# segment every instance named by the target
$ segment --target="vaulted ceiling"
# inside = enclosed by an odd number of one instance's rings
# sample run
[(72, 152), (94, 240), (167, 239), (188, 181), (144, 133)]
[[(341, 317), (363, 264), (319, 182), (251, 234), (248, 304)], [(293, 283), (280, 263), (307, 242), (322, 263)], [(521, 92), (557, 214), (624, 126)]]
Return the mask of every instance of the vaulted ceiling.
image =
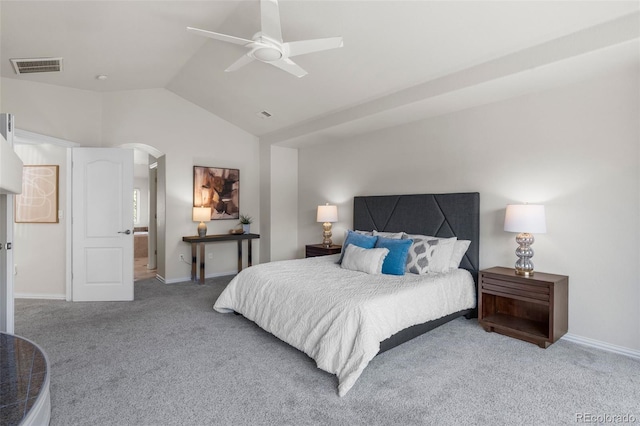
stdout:
[[(246, 51), (243, 47), (201, 37), (185, 31), (188, 26), (249, 38), (260, 29), (260, 1), (1, 1), (0, 5), (0, 76), (101, 92), (163, 87), (271, 143), (327, 135), (340, 136), (438, 114), (515, 95), (579, 77), (613, 63), (638, 60), (638, 1), (321, 1), (303, 0), (279, 1), (284, 41), (343, 36), (344, 47), (294, 58), (309, 74), (299, 79), (265, 63), (254, 62), (234, 72), (223, 71)], [(57, 73), (15, 75), (10, 58), (64, 57), (64, 71)], [(262, 110), (273, 115), (268, 119), (258, 117)], [(108, 75), (107, 81), (96, 80), (97, 75)]]

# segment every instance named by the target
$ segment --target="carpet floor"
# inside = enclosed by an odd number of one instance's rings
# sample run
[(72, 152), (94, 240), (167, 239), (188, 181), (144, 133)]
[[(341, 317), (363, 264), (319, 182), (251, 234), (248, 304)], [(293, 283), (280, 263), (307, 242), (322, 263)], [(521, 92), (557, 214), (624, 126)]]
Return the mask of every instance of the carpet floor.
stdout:
[(212, 305), (231, 277), (208, 279), (203, 286), (189, 282), (165, 286), (153, 278), (136, 282), (134, 302), (74, 302), (16, 299), (16, 333), (38, 343), (48, 355), (51, 366), (51, 425), (214, 425), (225, 424), (252, 425), (494, 425), (603, 423), (623, 415), (640, 423), (640, 361), (561, 340), (545, 350), (531, 344), (482, 330), (475, 320), (458, 319), (374, 358), (346, 397), (338, 398), (336, 377), (316, 368), (314, 361), (240, 316), (213, 312)]

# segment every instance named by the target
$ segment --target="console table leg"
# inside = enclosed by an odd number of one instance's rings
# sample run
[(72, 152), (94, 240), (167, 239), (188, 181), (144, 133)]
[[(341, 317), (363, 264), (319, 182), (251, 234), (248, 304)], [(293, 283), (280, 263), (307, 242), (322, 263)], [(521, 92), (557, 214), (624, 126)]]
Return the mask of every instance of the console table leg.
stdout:
[(238, 274), (242, 269), (242, 240), (238, 240), (237, 242), (238, 252)]
[(248, 267), (252, 266), (252, 244), (251, 239), (248, 239)]
[(205, 280), (205, 244), (200, 242), (200, 284), (204, 284)]
[(192, 243), (191, 246), (192, 257), (191, 272), (191, 279), (192, 281), (196, 281), (197, 261), (197, 243)]

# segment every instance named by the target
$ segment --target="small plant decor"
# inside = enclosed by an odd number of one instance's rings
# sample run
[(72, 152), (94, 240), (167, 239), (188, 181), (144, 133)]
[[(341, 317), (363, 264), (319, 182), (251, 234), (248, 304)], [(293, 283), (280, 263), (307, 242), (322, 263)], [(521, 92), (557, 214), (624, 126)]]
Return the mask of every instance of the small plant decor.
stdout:
[(253, 222), (253, 218), (250, 216), (241, 214), (239, 217), (239, 220), (240, 224), (247, 225), (252, 223)]
[(242, 226), (243, 230), (243, 233), (246, 234), (250, 233), (250, 224), (251, 224), (253, 220), (251, 216), (241, 214), (239, 217), (239, 222)]

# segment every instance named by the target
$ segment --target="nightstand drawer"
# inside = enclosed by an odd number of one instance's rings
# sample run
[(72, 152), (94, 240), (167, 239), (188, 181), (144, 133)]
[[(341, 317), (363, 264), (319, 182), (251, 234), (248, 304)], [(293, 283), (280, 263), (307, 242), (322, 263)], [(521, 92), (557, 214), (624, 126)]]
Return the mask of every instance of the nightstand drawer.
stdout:
[(316, 244), (312, 245), (305, 245), (305, 257), (309, 258), (310, 257), (324, 256), (333, 254), (337, 254), (341, 252), (342, 245), (332, 245), (328, 247), (324, 246), (321, 244)]
[(534, 299), (534, 301), (540, 301), (549, 302), (549, 286), (545, 285), (525, 284), (517, 282), (502, 280), (494, 276), (483, 275), (482, 280), (482, 288), (483, 292), (499, 295), (512, 295), (519, 296), (523, 298)]

